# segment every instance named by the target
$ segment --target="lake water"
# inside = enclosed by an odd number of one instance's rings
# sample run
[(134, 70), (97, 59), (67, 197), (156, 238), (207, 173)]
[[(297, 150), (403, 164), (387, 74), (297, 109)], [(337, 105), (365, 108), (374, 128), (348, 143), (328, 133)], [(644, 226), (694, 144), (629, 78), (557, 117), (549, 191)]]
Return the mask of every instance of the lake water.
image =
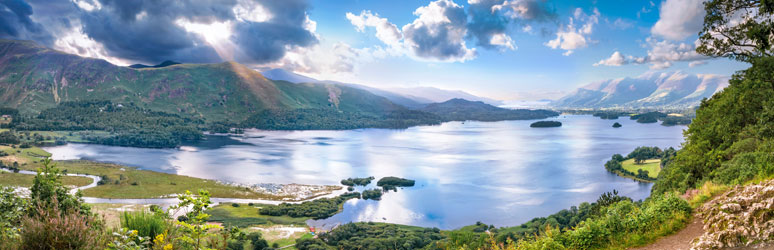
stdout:
[[(311, 221), (310, 225), (326, 227), (350, 221), (376, 221), (450, 229), (472, 224), (478, 221), (498, 226), (514, 226), (540, 216), (546, 216), (579, 203), (595, 201), (600, 194), (614, 189), (636, 200), (647, 198), (651, 185), (619, 177), (606, 171), (602, 165), (615, 153), (626, 154), (638, 146), (679, 147), (684, 126), (667, 127), (656, 124), (640, 124), (628, 119), (604, 120), (591, 116), (564, 115), (550, 120), (560, 120), (564, 126), (556, 128), (529, 128), (530, 121), (476, 122), (451, 122), (436, 126), (420, 126), (403, 130), (367, 129), (340, 131), (248, 131), (245, 137), (211, 137), (205, 142), (174, 149), (151, 149), (75, 144), (45, 148), (57, 159), (85, 159), (124, 164), (144, 169), (248, 184), (261, 183), (337, 184), (343, 178), (397, 176), (416, 180), (416, 186), (385, 194), (381, 201), (350, 200), (345, 204), (343, 212), (325, 220)], [(623, 124), (623, 128), (611, 128), (614, 121)]]

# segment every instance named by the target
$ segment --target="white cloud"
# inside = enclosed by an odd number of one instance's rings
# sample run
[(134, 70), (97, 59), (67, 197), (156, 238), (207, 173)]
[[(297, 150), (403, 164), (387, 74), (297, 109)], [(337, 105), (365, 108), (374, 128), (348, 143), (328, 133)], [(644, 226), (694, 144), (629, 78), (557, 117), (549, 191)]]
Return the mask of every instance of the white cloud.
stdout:
[(391, 23), (385, 18), (378, 17), (378, 14), (373, 14), (369, 11), (362, 11), (358, 16), (351, 13), (346, 13), (346, 18), (355, 26), (358, 31), (363, 32), (366, 27), (374, 27), (376, 30), (376, 37), (381, 41), (391, 46), (399, 46), (403, 37), (397, 26)]
[(664, 38), (677, 41), (682, 40), (698, 33), (701, 30), (705, 13), (703, 6), (703, 0), (666, 0), (661, 3), (660, 10), (660, 18), (651, 30), (651, 34)]
[(496, 34), (491, 37), (490, 44), (498, 46), (504, 50), (506, 49), (515, 50), (516, 48), (512, 39), (510, 36), (500, 33), (501, 34)]
[[(566, 51), (562, 54), (567, 56), (573, 53), (574, 50), (587, 47), (590, 42), (588, 37), (593, 31), (594, 25), (598, 24), (600, 15), (599, 11), (595, 8), (592, 15), (585, 14), (582, 9), (577, 8), (574, 13), (573, 17), (569, 18), (569, 23), (565, 26), (560, 27), (556, 34), (556, 38), (545, 43), (545, 45), (553, 49), (561, 49)], [(576, 27), (576, 22), (581, 22), (580, 27)]]
[(705, 60), (701, 60), (697, 61), (693, 61), (689, 63), (689, 67), (695, 67), (707, 64), (707, 61)]
[(626, 59), (619, 51), (615, 51), (609, 58), (601, 60), (593, 65), (594, 66), (598, 66), (602, 65), (609, 66), (620, 66), (628, 63)]
[(640, 64), (651, 63), (650, 69), (662, 69), (671, 67), (674, 62), (693, 62), (688, 65), (692, 67), (701, 65), (701, 62), (710, 58), (699, 54), (695, 51), (696, 45), (696, 41), (692, 44), (686, 43), (676, 43), (666, 40), (659, 40), (652, 38), (647, 38), (644, 46), (648, 48), (647, 56), (642, 57), (626, 56), (626, 57), (617, 51), (609, 58), (600, 61), (594, 64), (594, 66), (618, 66), (628, 64)]

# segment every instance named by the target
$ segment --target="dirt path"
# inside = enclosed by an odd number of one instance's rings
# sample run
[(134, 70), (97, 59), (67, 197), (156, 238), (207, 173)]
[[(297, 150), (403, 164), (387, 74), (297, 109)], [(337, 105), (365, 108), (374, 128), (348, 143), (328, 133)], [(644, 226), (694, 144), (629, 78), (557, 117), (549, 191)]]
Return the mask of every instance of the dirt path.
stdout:
[(691, 223), (685, 228), (675, 234), (664, 237), (658, 240), (654, 243), (649, 245), (637, 248), (633, 248), (632, 250), (663, 250), (667, 249), (674, 250), (689, 250), (691, 247), (691, 241), (699, 237), (704, 233), (702, 220), (696, 216)]

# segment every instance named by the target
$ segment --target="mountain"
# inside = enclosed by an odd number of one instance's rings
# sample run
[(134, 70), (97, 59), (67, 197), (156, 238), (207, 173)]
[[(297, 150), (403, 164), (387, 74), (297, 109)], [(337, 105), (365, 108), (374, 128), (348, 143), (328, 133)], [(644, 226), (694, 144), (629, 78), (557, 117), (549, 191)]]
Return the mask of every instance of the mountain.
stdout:
[(180, 64), (179, 62), (169, 61), (171, 60), (167, 60), (159, 64), (151, 66), (140, 64), (135, 64), (128, 66), (131, 68), (139, 69), (146, 68), (159, 68)]
[(685, 108), (697, 106), (703, 98), (708, 98), (728, 85), (728, 77), (716, 75), (708, 75), (690, 74), (678, 71), (666, 73), (647, 73), (634, 78), (622, 78), (607, 80), (591, 83), (552, 103), (553, 107), (582, 108), (596, 108), (615, 107), (644, 108), (649, 107), (654, 108)]
[(419, 101), (440, 102), (444, 102), (453, 99), (463, 99), (471, 101), (479, 101), (496, 106), (503, 105), (502, 101), (476, 96), (466, 92), (458, 90), (448, 90), (431, 87), (411, 87), (407, 88), (391, 88), (386, 90), (400, 94), (412, 99)]
[(325, 83), (342, 85), (362, 89), (386, 98), (395, 103), (411, 108), (420, 108), (427, 104), (447, 101), (456, 98), (474, 101), (482, 101), (486, 103), (498, 106), (504, 103), (497, 100), (476, 96), (463, 91), (455, 90), (447, 90), (430, 87), (398, 88), (384, 89), (376, 88), (352, 83), (348, 83), (326, 80), (319, 80), (277, 68), (261, 72), (268, 78), (274, 80), (281, 80), (296, 83)]
[(109, 100), (115, 103), (130, 103), (139, 107), (203, 119), (208, 122), (217, 121), (239, 122), (262, 110), (273, 109), (285, 110), (294, 109), (328, 109), (337, 111), (379, 115), (406, 108), (367, 91), (346, 86), (320, 83), (295, 84), (283, 81), (271, 81), (258, 72), (236, 62), (228, 62), (213, 64), (177, 64), (165, 67), (136, 69), (117, 66), (103, 60), (76, 56), (47, 48), (30, 41), (0, 40), (0, 105), (19, 109), (24, 114), (34, 114), (67, 101), (92, 100)]
[(511, 109), (499, 108), (480, 101), (471, 101), (455, 98), (444, 102), (430, 104), (419, 110), (437, 115), (444, 120), (459, 121), (473, 120), (484, 121), (518, 120), (537, 119), (542, 119), (559, 115), (559, 113), (553, 111), (545, 110)]
[(317, 83), (322, 82), (316, 79), (308, 77), (298, 74), (290, 72), (280, 68), (279, 68), (269, 70), (260, 72), (267, 78), (273, 80), (280, 80), (289, 82), (294, 83)]

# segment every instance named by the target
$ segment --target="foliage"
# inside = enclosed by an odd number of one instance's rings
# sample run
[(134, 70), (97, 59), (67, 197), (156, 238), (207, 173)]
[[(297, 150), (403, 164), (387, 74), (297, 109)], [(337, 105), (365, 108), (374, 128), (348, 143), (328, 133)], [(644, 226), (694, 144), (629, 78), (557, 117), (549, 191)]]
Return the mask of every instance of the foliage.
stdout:
[(341, 184), (347, 186), (366, 186), (372, 182), (375, 179), (372, 175), (371, 177), (363, 178), (349, 178), (341, 180)]
[(253, 250), (262, 250), (268, 248), (268, 242), (262, 237), (261, 233), (257, 232), (253, 232), (249, 234), (248, 233), (247, 238), (250, 242)]
[(85, 215), (90, 214), (90, 208), (82, 201), (80, 191), (74, 195), (70, 195), (67, 188), (63, 186), (61, 181), (62, 175), (59, 169), (52, 163), (50, 158), (43, 159), (43, 166), (38, 172), (33, 180), (33, 185), (30, 190), (31, 192), (30, 196), (33, 207), (48, 208), (56, 204), (62, 212), (67, 213), (76, 211)]
[(3, 144), (16, 144), (20, 143), (20, 141), (14, 133), (10, 131), (2, 131), (4, 132), (0, 132), (0, 143)]
[(384, 177), (377, 181), (377, 186), (382, 187), (390, 186), (397, 187), (410, 187), (415, 185), (415, 181), (413, 180), (402, 178), (391, 176), (387, 177)]
[[(629, 176), (639, 180), (650, 181), (655, 181), (657, 178), (652, 177), (650, 172), (645, 169), (655, 170), (653, 177), (657, 174), (659, 169), (653, 169), (653, 167), (658, 167), (662, 168), (666, 162), (670, 162), (677, 152), (672, 146), (664, 151), (657, 147), (640, 146), (634, 150), (625, 157), (624, 157), (619, 154), (614, 154), (611, 159), (605, 163), (605, 169), (611, 172), (618, 173), (624, 176)], [(660, 166), (650, 166), (655, 163), (645, 163), (645, 161), (651, 159), (661, 159)], [(645, 164), (641, 167), (636, 168), (636, 173), (632, 167), (631, 162), (624, 162), (631, 159), (635, 165)]]
[(464, 121), (468, 120), (485, 121), (520, 120), (541, 119), (560, 115), (557, 112), (548, 110), (511, 109), (500, 108), (478, 101), (469, 101), (462, 99), (456, 98), (440, 103), (432, 103), (421, 109), (422, 111), (434, 114), (440, 117), (445, 121)]
[(55, 195), (50, 203), (37, 203), (30, 211), (28, 216), (24, 217), (21, 221), (21, 230), (20, 234), (21, 244), (21, 249), (98, 249), (102, 244), (101, 239), (105, 238), (101, 235), (104, 229), (100, 226), (100, 222), (91, 216), (82, 214), (77, 211), (61, 210), (66, 206), (59, 206)]
[(561, 127), (562, 125), (562, 123), (557, 121), (539, 121), (531, 124), (530, 123), (530, 127), (536, 128), (549, 127)]
[(429, 125), (438, 124), (442, 121), (436, 116), (425, 112), (405, 109), (391, 111), (383, 115), (377, 115), (361, 112), (342, 111), (331, 108), (321, 108), (317, 109), (293, 109), (289, 110), (269, 109), (261, 111), (249, 117), (242, 123), (241, 127), (252, 127), (260, 129), (275, 130), (337, 130), (361, 128), (391, 128), (400, 129), (418, 125)]
[(684, 125), (688, 125), (692, 122), (692, 118), (683, 116), (669, 116), (661, 118), (662, 121), (661, 125), (667, 126)]
[(187, 140), (200, 140), (204, 135), (197, 129), (197, 124), (203, 123), (199, 120), (184, 118), (177, 115), (153, 111), (135, 106), (130, 103), (125, 104), (121, 103), (117, 104), (107, 101), (76, 101), (62, 103), (54, 108), (44, 110), (36, 117), (30, 117), (13, 120), (12, 126), (19, 130), (66, 131), (81, 131), (86, 130), (111, 132), (108, 136), (97, 135), (89, 136), (87, 140), (96, 143), (110, 145), (145, 147), (174, 147)]
[(770, 146), (774, 137), (774, 128), (770, 125), (774, 123), (774, 80), (774, 58), (765, 57), (754, 60), (752, 67), (733, 76), (728, 87), (708, 100), (704, 100), (696, 113), (696, 117), (685, 132), (686, 142), (669, 164), (665, 166), (653, 188), (653, 193), (661, 193), (673, 190), (683, 191), (700, 186), (703, 182), (714, 179), (720, 184), (742, 183), (753, 178), (764, 178), (771, 175), (769, 164), (774, 147)]
[(774, 2), (767, 0), (713, 0), (705, 2), (705, 10), (704, 25), (699, 34), (699, 44), (696, 50), (701, 54), (716, 57), (727, 57), (745, 62), (752, 62), (759, 58), (773, 56), (772, 49), (773, 44), (771, 38), (774, 34), (774, 24), (771, 17), (774, 12)]
[[(149, 239), (155, 239), (157, 235), (163, 234), (168, 231), (171, 225), (167, 219), (165, 214), (154, 213), (143, 211), (139, 211), (135, 212), (124, 212), (119, 216), (121, 228), (136, 230), (136, 236)], [(141, 241), (136, 242), (140, 243)]]
[(435, 228), (422, 228), (380, 223), (367, 222), (369, 223), (351, 223), (342, 225), (329, 232), (320, 234), (318, 239), (309, 239), (297, 240), (296, 248), (300, 250), (317, 249), (391, 249), (399, 250), (414, 249), (421, 249), (443, 238), (439, 229)]
[(617, 122), (616, 122), (611, 126), (614, 128), (619, 128), (623, 126), (619, 123)]
[(375, 200), (380, 200), (383, 193), (382, 194), (382, 190), (378, 189), (372, 189), (368, 190), (364, 190), (362, 193), (362, 198), (368, 200), (368, 199)]
[(176, 205), (170, 208), (173, 209), (189, 209), (184, 215), (189, 219), (185, 221), (178, 221), (176, 223), (183, 234), (177, 239), (181, 244), (189, 246), (197, 250), (205, 248), (206, 239), (217, 235), (211, 231), (222, 229), (222, 227), (217, 225), (206, 224), (206, 221), (209, 215), (203, 211), (208, 208), (211, 203), (209, 197), (209, 193), (203, 190), (199, 190), (199, 197), (194, 197), (189, 190), (184, 194), (177, 198), (181, 201)]
[(642, 146), (637, 148), (627, 155), (626, 159), (635, 159), (635, 163), (639, 164), (648, 159), (655, 159), (663, 157), (663, 152), (660, 148), (656, 147), (650, 147)]
[(275, 206), (267, 206), (260, 209), (259, 212), (262, 215), (279, 216), (286, 215), (292, 217), (311, 217), (315, 219), (324, 219), (332, 216), (340, 210), (343, 203), (348, 200), (354, 198), (360, 198), (362, 194), (355, 192), (348, 192), (334, 198), (323, 198), (310, 201), (306, 201), (299, 204), (285, 203)]
[(3, 244), (8, 243), (18, 238), (20, 229), (19, 226), (21, 220), (26, 213), (29, 204), (27, 200), (16, 195), (13, 188), (8, 187), (0, 188), (0, 243), (0, 247), (5, 249), (9, 247)]

